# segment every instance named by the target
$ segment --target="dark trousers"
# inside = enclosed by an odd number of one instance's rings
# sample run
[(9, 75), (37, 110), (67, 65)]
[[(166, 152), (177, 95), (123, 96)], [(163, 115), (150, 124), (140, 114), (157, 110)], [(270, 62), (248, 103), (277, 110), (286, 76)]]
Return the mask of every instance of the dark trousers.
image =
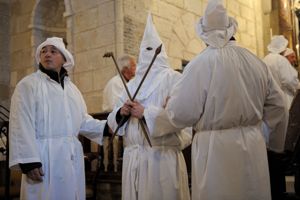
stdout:
[(276, 153), (272, 151), (268, 151), (268, 156), (269, 170), (270, 176), (271, 190), (272, 200), (280, 200), (284, 199), (284, 197), (286, 190), (285, 175), (285, 171), (284, 154), (278, 153)]

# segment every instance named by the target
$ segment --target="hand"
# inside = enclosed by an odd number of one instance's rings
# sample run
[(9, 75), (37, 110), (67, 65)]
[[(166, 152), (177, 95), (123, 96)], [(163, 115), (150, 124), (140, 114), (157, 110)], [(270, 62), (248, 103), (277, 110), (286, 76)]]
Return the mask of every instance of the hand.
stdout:
[(142, 119), (144, 112), (144, 108), (139, 102), (135, 101), (130, 104), (132, 108), (131, 109), (131, 116), (138, 118), (138, 119)]
[(126, 116), (130, 115), (131, 109), (131, 101), (127, 100), (127, 101), (121, 108), (120, 113), (122, 116)]
[(30, 171), (26, 174), (28, 178), (34, 181), (41, 182), (43, 181), (42, 176), (44, 176), (44, 172), (43, 172), (42, 168), (36, 168)]

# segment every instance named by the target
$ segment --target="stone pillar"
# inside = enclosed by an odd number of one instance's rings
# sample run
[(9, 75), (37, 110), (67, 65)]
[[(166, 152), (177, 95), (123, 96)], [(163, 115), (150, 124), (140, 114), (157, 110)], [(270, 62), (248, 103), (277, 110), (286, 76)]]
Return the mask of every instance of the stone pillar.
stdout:
[(0, 78), (0, 105), (4, 106), (7, 108), (9, 107), (9, 103), (10, 89), (9, 85), (10, 81), (10, 53), (9, 55), (10, 49), (9, 36), (10, 35), (6, 34), (10, 32), (10, 23), (9, 16), (10, 8), (10, 4), (8, 0), (1, 0), (0, 3), (0, 18), (2, 19), (0, 22), (0, 43), (1, 47), (0, 52), (0, 71), (1, 69)]
[(289, 46), (292, 47), (294, 46), (293, 35), (293, 30), (291, 14), (292, 14), (291, 8), (290, 1), (286, 0), (280, 0), (279, 3), (279, 25), (280, 33), (285, 36), (288, 40), (289, 42)]

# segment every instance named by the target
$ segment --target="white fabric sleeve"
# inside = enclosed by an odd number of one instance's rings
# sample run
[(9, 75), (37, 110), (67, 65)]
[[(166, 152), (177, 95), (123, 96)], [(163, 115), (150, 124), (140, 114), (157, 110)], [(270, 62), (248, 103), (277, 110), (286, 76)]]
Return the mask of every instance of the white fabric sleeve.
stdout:
[(91, 116), (88, 114), (86, 114), (84, 119), (81, 125), (80, 130), (80, 134), (97, 143), (101, 145), (102, 145), (103, 141), (103, 132), (105, 127), (106, 121), (107, 120), (101, 120), (95, 119)]
[(149, 133), (151, 136), (152, 137), (158, 137), (162, 136), (166, 134), (168, 134), (168, 132), (156, 132), (154, 133), (155, 124), (155, 120), (157, 117), (159, 113), (163, 111), (163, 108), (161, 108), (151, 105), (148, 106), (148, 107), (144, 109), (144, 116), (149, 132)]
[[(116, 105), (114, 109), (109, 115), (107, 119), (108, 125), (112, 130), (114, 132), (115, 132), (118, 126), (118, 124), (116, 120), (116, 117), (117, 113), (122, 106), (119, 105), (121, 105), (123, 101), (121, 103), (121, 99), (117, 105)], [(130, 119), (128, 121), (123, 124), (124, 125), (120, 127), (118, 131), (117, 135), (121, 136), (125, 135), (125, 132), (127, 124)]]
[(101, 120), (95, 119), (87, 113), (87, 108), (84, 100), (80, 92), (79, 91), (79, 96), (81, 100), (82, 107), (83, 119), (81, 123), (80, 130), (80, 134), (97, 143), (101, 145), (102, 145), (103, 139), (103, 132), (105, 127), (106, 121), (107, 120)]
[(155, 122), (154, 134), (158, 134), (168, 132), (176, 132), (183, 128), (187, 127), (191, 127), (199, 121), (202, 114), (206, 99), (207, 95), (207, 88), (209, 87), (211, 72), (208, 68), (203, 68), (201, 72), (197, 69), (198, 65), (197, 63), (197, 59), (192, 61), (189, 65), (184, 71), (183, 75), (176, 84), (171, 92), (169, 100), (165, 109), (160, 112), (157, 116)]
[(11, 99), (10, 115), (9, 128), (9, 145), (10, 149), (9, 154), (9, 166), (13, 169), (19, 169), (19, 163), (24, 163), (41, 162), (40, 153), (37, 146), (35, 127), (36, 110), (36, 106), (34, 90), (34, 81), (30, 79), (30, 82), (22, 81), (17, 85)]
[(268, 88), (269, 88), (268, 92), (264, 106), (263, 115), (263, 120), (267, 125), (270, 131), (269, 138), (269, 149), (270, 149), (277, 152), (282, 152), (284, 149), (285, 139), (287, 127), (288, 117), (288, 110), (284, 99), (284, 95), (282, 91), (279, 87), (278, 85), (272, 77), (269, 71), (268, 72)]
[[(290, 64), (287, 60), (280, 60), (280, 62), (279, 75), (280, 81), (283, 89), (288, 91), (292, 94), (295, 95), (299, 82), (298, 77), (298, 73)], [(285, 57), (284, 59), (286, 59)]]

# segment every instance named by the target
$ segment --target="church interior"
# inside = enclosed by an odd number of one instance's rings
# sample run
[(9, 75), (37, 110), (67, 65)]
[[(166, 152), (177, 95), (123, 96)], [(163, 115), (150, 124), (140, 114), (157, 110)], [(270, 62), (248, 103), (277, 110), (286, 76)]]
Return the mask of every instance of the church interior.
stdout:
[[(0, 0), (0, 70), (0, 191), (0, 199), (20, 199), (21, 172), (10, 170), (7, 161), (9, 149), (8, 142), (10, 105), (12, 95), (17, 84), (21, 79), (37, 70), (39, 65), (34, 60), (35, 51), (39, 44), (49, 37), (55, 36), (63, 38), (67, 48), (74, 57), (75, 67), (68, 72), (70, 78), (82, 94), (87, 106), (87, 110), (90, 115), (97, 119), (105, 120), (109, 113), (102, 108), (105, 84), (117, 73), (113, 59), (102, 56), (108, 52), (113, 52), (116, 58), (126, 53), (138, 59), (140, 44), (145, 26), (148, 12), (152, 13), (153, 21), (162, 40), (165, 45), (170, 65), (174, 70), (182, 71), (189, 61), (206, 48), (206, 44), (196, 35), (195, 25), (203, 14), (209, 0), (48, 0)], [(297, 61), (294, 66), (297, 71), (299, 71), (298, 65), (300, 52), (299, 48), (300, 40), (300, 0), (224, 0), (228, 15), (234, 17), (238, 23), (238, 29), (234, 36), (239, 45), (246, 48), (261, 59), (269, 53), (267, 47), (274, 35), (283, 35), (288, 41), (288, 47), (296, 53)], [(118, 136), (113, 147), (105, 148), (81, 136), (79, 138), (83, 146), (86, 178), (86, 199), (97, 199), (114, 200), (121, 199), (123, 138)], [(286, 191), (289, 195), (289, 199), (300, 199), (295, 193), (294, 183), (295, 177), (293, 170), (286, 170)], [(290, 111), (290, 118), (294, 123), (289, 125), (288, 131), (300, 131), (300, 119), (297, 112), (300, 107), (294, 99), (295, 105)], [(189, 179), (191, 185), (191, 149), (189, 145), (183, 152), (187, 167)]]

